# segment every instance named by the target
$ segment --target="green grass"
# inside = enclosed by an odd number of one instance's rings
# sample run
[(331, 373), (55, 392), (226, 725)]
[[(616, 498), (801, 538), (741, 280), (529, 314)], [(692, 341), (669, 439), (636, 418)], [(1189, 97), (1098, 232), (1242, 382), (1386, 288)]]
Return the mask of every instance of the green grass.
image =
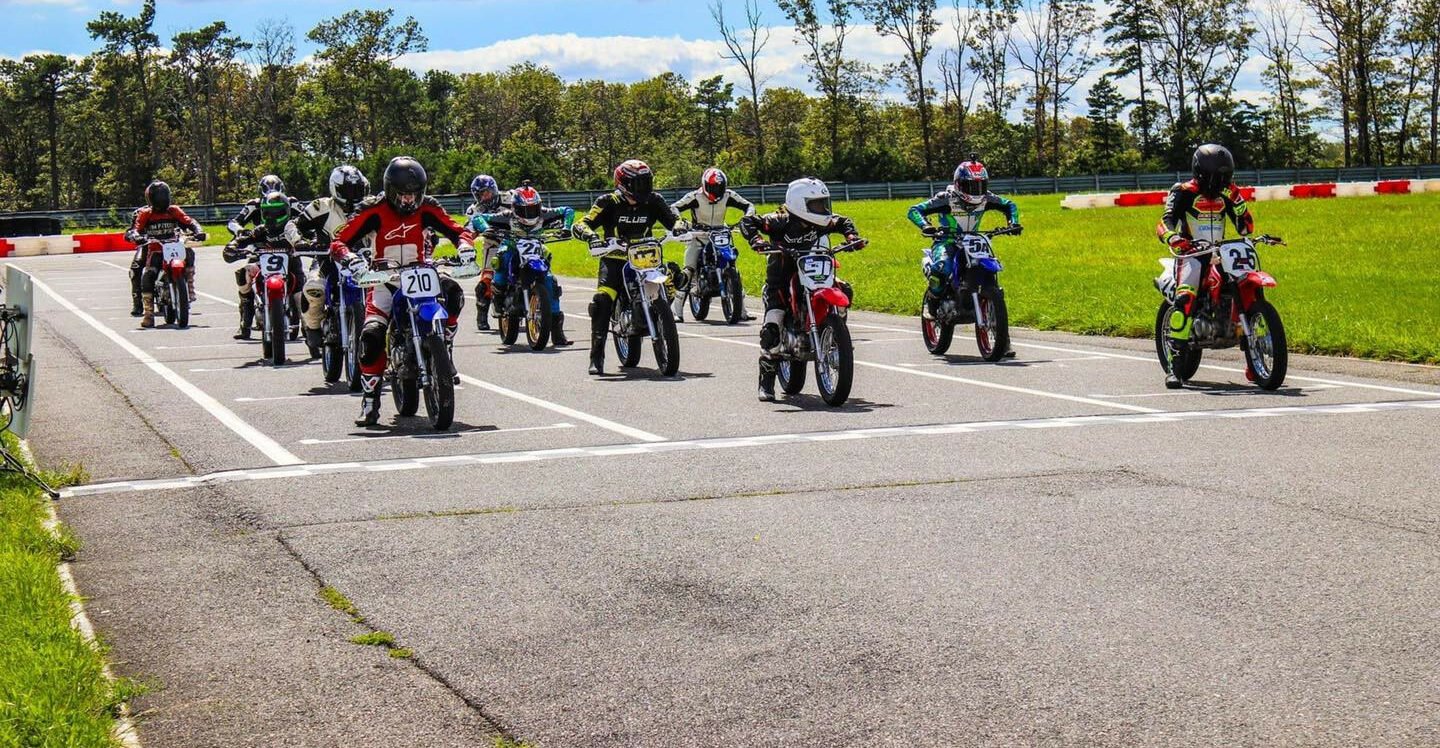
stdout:
[(331, 586), (324, 586), (319, 593), (321, 598), (333, 609), (348, 615), (356, 622), (363, 621), (355, 604), (343, 593)]
[[(1440, 303), (1439, 194), (1253, 203), (1258, 231), (1283, 236), (1290, 246), (1262, 248), (1262, 264), (1280, 283), (1269, 294), (1285, 321), (1292, 351), (1440, 363)], [(1012, 324), (1081, 333), (1142, 337), (1151, 336), (1159, 297), (1151, 282), (1161, 269), (1156, 260), (1166, 252), (1153, 233), (1160, 211), (1158, 207), (1061, 211), (1058, 196), (1018, 196), (1025, 235), (996, 239), (996, 252), (1007, 268), (1000, 277), (1007, 291)], [(841, 276), (853, 284), (858, 308), (900, 314), (917, 314), (923, 283), (918, 264), (926, 242), (904, 216), (912, 200), (839, 203), (836, 209), (852, 217), (871, 244), (865, 251), (841, 257)], [(577, 241), (554, 245), (556, 273), (594, 278), (598, 264)], [(740, 267), (749, 296), (757, 298), (763, 278), (763, 259), (742, 249)], [(680, 245), (667, 245), (667, 259), (680, 260)], [(988, 216), (986, 228), (1003, 223), (1002, 216)]]
[[(79, 548), (74, 535), (62, 528), (57, 537), (44, 528), (47, 498), (14, 474), (0, 474), (0, 746), (113, 746), (111, 733), (120, 703), (138, 693), (138, 686), (123, 680), (112, 683), (103, 674), (103, 653), (98, 646), (87, 643), (71, 625), (70, 597), (65, 593), (55, 567), (62, 559), (71, 557)], [(83, 478), (83, 471), (73, 470), (66, 475), (47, 474), (53, 485), (66, 485)], [(13, 450), (17, 444), (6, 434), (5, 447)]]
[(349, 641), (355, 644), (365, 646), (383, 646), (389, 648), (393, 648), (395, 644), (395, 640), (393, 635), (387, 632), (381, 631), (375, 631), (357, 635), (350, 637)]

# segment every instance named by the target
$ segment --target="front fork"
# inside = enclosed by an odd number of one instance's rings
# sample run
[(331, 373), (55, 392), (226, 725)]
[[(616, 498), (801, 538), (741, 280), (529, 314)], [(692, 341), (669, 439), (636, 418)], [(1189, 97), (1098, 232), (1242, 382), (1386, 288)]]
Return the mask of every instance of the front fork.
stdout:
[(420, 323), (418, 317), (418, 313), (412, 305), (410, 311), (411, 325), (412, 329), (411, 342), (415, 358), (414, 359), (418, 373), (419, 382), (422, 387), (428, 387), (430, 383), (430, 373), (427, 367), (422, 351), (422, 337), (420, 333)]

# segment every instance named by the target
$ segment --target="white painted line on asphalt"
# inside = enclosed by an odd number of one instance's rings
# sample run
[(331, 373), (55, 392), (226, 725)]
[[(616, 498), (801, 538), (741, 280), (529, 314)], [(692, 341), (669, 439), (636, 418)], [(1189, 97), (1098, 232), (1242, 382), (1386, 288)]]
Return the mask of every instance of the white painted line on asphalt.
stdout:
[(491, 392), (555, 412), (573, 419), (581, 420), (609, 431), (646, 442), (665, 442), (664, 437), (546, 400), (509, 389), (462, 373), (460, 377), (462, 381)]
[(237, 343), (231, 342), (232, 343), (212, 344), (197, 344), (189, 345), (163, 346), (156, 346), (154, 350), (176, 350), (197, 349), (220, 348), (232, 348), (237, 347)]
[(496, 429), (468, 429), (463, 431), (377, 436), (344, 438), (338, 439), (301, 439), (298, 443), (305, 445), (316, 445), (410, 439), (425, 440), (450, 439), (471, 436), (577, 428), (573, 423), (558, 423), (543, 426)]
[[(1089, 396), (1106, 399), (1118, 399), (1151, 398), (1203, 395), (1220, 396), (1240, 396), (1257, 394), (1256, 390), (1247, 389), (1231, 390), (1210, 390), (1192, 385), (1186, 389), (1171, 391), (1125, 394), (1093, 394)], [(1321, 384), (1296, 388), (1299, 392), (1316, 391), (1343, 388), (1338, 385)]]
[[(863, 361), (856, 359), (855, 365), (937, 379), (1010, 392), (1080, 403), (1104, 408), (1125, 410), (1142, 413), (1157, 413), (1157, 409), (1117, 402), (1111, 402), (1084, 397), (991, 382), (926, 371), (902, 366)], [(721, 337), (685, 332), (680, 332), (682, 336), (701, 338), (757, 348), (761, 347), (758, 343)]]
[[(348, 397), (352, 394), (348, 392), (337, 392), (335, 393), (327, 393), (296, 395), (265, 397), (240, 397), (234, 398), (234, 402), (241, 403), (248, 403), (303, 399), (310, 399), (328, 397)], [(190, 371), (213, 371), (211, 370), (199, 370), (193, 369)]]
[(302, 460), (242, 419), (218, 401), (140, 348), (78, 307), (74, 303), (57, 293), (37, 277), (33, 277), (34, 284), (60, 304), (170, 383), (207, 411), (224, 425), (279, 465), (302, 464)]
[(748, 448), (853, 440), (937, 436), (1063, 428), (1084, 428), (1135, 424), (1148, 425), (1264, 417), (1350, 415), (1428, 410), (1440, 412), (1440, 399), (1359, 404), (1316, 405), (1263, 408), (1075, 416), (1054, 418), (969, 422), (674, 441), (426, 457), (357, 462), (308, 464), (298, 466), (225, 471), (198, 476), (141, 481), (120, 481), (71, 487), (61, 491), (62, 498), (175, 489), (239, 482), (354, 473), (404, 471), (446, 466), (461, 467), (677, 452)]
[(239, 308), (239, 301), (232, 299), (228, 299), (205, 292), (196, 290), (197, 295), (231, 307)]

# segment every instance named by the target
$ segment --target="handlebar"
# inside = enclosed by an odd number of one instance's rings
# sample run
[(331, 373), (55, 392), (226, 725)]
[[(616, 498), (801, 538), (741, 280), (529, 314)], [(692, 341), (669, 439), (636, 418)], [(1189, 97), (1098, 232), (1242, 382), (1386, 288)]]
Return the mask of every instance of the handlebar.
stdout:
[(833, 255), (842, 252), (857, 251), (868, 245), (868, 240), (857, 238), (856, 240), (833, 247), (826, 248), (817, 243), (805, 249), (785, 249), (771, 245), (765, 250), (754, 250), (759, 254), (763, 255), (784, 254), (810, 254), (820, 251), (826, 252)]
[(1019, 235), (1023, 229), (1017, 225), (1008, 225), (1003, 227), (981, 232), (952, 231), (942, 226), (930, 226), (931, 232), (922, 227), (921, 232), (930, 238), (952, 238), (967, 235), (980, 235), (990, 238), (1008, 235)]
[(1277, 236), (1264, 234), (1252, 237), (1245, 237), (1219, 242), (1212, 242), (1204, 240), (1196, 240), (1191, 242), (1187, 251), (1177, 251), (1176, 247), (1170, 246), (1170, 254), (1177, 258), (1188, 258), (1199, 257), (1214, 253), (1226, 243), (1243, 242), (1254, 244), (1263, 244), (1273, 246), (1286, 246), (1284, 240)]
[(494, 229), (488, 229), (479, 236), (497, 241), (503, 241), (513, 238), (519, 238), (536, 240), (546, 244), (558, 242), (569, 241), (575, 237), (567, 230), (549, 230), (533, 235), (528, 234), (518, 235), (513, 231)]

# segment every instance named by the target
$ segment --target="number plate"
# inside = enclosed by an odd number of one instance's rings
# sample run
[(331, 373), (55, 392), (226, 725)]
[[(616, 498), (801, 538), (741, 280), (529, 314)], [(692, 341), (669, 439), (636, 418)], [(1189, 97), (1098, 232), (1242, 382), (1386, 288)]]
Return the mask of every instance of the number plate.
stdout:
[(285, 274), (288, 269), (289, 257), (287, 252), (262, 252), (258, 258), (258, 264), (263, 275), (272, 275)]
[(628, 250), (629, 263), (637, 269), (650, 269), (659, 267), (661, 263), (660, 249), (658, 245), (651, 243), (631, 245)]
[(521, 258), (525, 260), (534, 260), (543, 259), (544, 247), (544, 243), (533, 240), (522, 240), (517, 241), (517, 250)]
[(811, 289), (828, 287), (833, 285), (834, 273), (834, 263), (832, 258), (826, 255), (811, 255), (799, 259), (798, 268), (802, 285)]
[(162, 245), (163, 260), (167, 263), (175, 261), (184, 261), (186, 253), (183, 242), (167, 242)]
[(967, 257), (973, 265), (978, 259), (993, 259), (994, 257), (990, 242), (983, 237), (975, 236), (965, 237), (963, 247)]
[(433, 297), (438, 296), (440, 290), (439, 275), (433, 267), (420, 266), (403, 269), (399, 274), (401, 291), (406, 296), (412, 298)]
[(731, 234), (727, 231), (715, 232), (711, 234), (712, 245), (717, 248), (725, 248), (732, 245), (732, 239)]
[(1245, 243), (1239, 242), (1232, 242), (1222, 246), (1219, 251), (1223, 268), (1228, 275), (1235, 276), (1242, 276), (1259, 269), (1258, 256), (1252, 247)]

